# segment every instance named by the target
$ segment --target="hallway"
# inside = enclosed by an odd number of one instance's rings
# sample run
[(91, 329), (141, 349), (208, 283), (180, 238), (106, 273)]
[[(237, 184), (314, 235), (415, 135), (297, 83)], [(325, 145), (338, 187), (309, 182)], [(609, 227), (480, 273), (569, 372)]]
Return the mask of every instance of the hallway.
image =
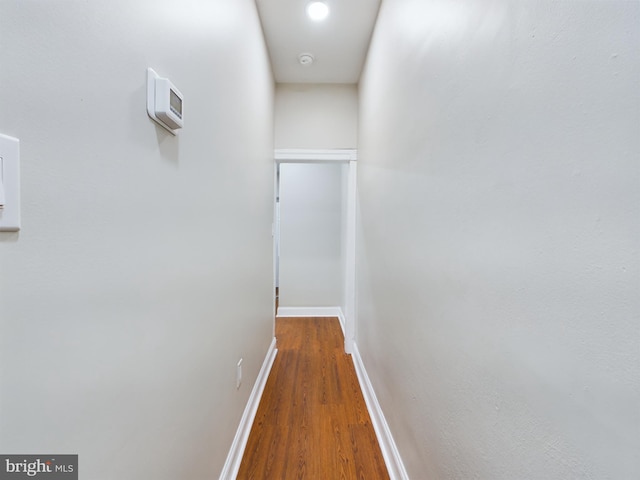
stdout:
[(384, 462), (350, 356), (344, 354), (342, 332), (337, 318), (279, 318), (276, 322), (276, 333), (278, 352), (266, 385), (250, 435), (237, 479), (314, 479), (319, 478), (334, 479), (389, 479)]
[[(78, 454), (82, 478), (94, 480), (234, 480), (246, 452), (241, 478), (376, 479), (384, 475), (364, 446), (374, 446), (373, 423), (390, 479), (489, 480), (640, 480), (640, 56), (640, 1), (498, 0), (493, 1), (327, 0), (332, 12), (323, 24), (306, 18), (306, 0), (48, 0), (0, 2), (0, 134), (19, 139), (20, 176), (0, 174), (3, 189), (14, 192), (0, 216), (19, 205), (21, 231), (0, 231), (0, 454)], [(282, 283), (274, 277), (277, 164), (296, 167), (301, 155), (335, 154), (352, 150), (357, 175), (295, 177), (289, 185), (315, 204), (328, 195), (316, 222), (299, 207), (289, 219), (301, 242), (283, 244)], [(184, 128), (168, 132), (149, 115), (149, 101), (157, 98), (149, 68), (177, 88), (184, 101)], [(289, 337), (288, 320), (278, 322), (279, 352), (275, 356), (274, 287), (280, 286), (279, 309), (289, 315), (318, 315), (302, 338)], [(342, 354), (339, 329), (323, 344), (313, 343), (335, 315), (344, 318), (347, 357)], [(373, 21), (361, 37), (359, 61), (342, 62), (356, 25)], [(354, 363), (369, 412), (363, 406), (350, 361)], [(296, 32), (297, 41), (277, 42), (286, 31)], [(257, 418), (259, 403), (272, 365), (274, 369)], [(262, 431), (248, 441), (253, 418)], [(0, 151), (2, 169), (15, 162)]]

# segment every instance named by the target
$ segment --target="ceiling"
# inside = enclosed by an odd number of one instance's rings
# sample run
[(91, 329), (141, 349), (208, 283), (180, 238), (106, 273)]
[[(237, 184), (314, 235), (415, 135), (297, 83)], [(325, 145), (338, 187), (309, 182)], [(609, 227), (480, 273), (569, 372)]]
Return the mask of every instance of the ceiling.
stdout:
[[(322, 21), (314, 21), (307, 17), (306, 12), (307, 0), (256, 0), (276, 82), (281, 83), (357, 83), (360, 77), (381, 0), (324, 0), (330, 9), (329, 17)], [(299, 61), (299, 56), (304, 53), (311, 53), (315, 60), (309, 65), (302, 65)]]

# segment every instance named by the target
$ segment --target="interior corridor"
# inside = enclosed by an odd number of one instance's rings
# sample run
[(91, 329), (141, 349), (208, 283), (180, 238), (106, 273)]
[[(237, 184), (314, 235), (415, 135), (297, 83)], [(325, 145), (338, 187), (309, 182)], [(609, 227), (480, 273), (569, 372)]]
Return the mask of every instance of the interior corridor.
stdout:
[[(241, 478), (376, 479), (384, 476), (374, 461), (372, 423), (392, 480), (640, 480), (640, 1), (500, 0), (325, 0), (332, 13), (321, 23), (307, 16), (307, 0), (1, 0), (0, 5), (0, 133), (12, 148), (0, 151), (4, 197), (0, 221), (0, 478), (12, 475), (3, 456), (77, 455), (82, 480), (234, 480), (246, 450)], [(315, 343), (324, 322), (292, 340), (303, 350), (286, 345), (283, 319), (278, 326), (279, 352), (275, 361), (274, 290), (277, 286), (279, 316), (338, 317), (345, 327), (345, 357), (338, 331), (326, 344)], [(277, 165), (283, 166), (281, 279), (275, 279)], [(182, 100), (183, 128), (168, 130), (154, 120), (172, 100), (170, 85)], [(19, 231), (2, 231), (9, 212), (19, 213)], [(271, 366), (274, 370), (259, 415), (255, 417)], [(262, 432), (247, 443), (253, 422)], [(306, 205), (321, 207), (312, 217)]]

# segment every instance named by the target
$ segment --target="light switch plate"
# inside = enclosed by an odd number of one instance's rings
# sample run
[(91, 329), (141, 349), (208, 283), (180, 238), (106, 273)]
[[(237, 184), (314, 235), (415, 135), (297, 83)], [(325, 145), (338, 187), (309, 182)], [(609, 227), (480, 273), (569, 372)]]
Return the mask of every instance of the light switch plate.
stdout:
[(0, 232), (16, 232), (20, 230), (20, 163), (19, 140), (16, 138), (0, 134), (0, 179), (3, 183), (5, 194), (5, 203), (4, 208), (0, 209)]

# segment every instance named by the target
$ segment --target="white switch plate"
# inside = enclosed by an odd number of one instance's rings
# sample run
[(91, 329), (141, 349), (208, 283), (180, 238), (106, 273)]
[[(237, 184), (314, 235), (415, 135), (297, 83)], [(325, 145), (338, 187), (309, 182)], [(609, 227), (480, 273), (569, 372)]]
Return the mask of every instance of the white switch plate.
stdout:
[(0, 178), (3, 183), (5, 194), (5, 203), (4, 208), (0, 209), (0, 231), (11, 232), (16, 232), (20, 230), (20, 163), (19, 140), (16, 138), (0, 134)]

